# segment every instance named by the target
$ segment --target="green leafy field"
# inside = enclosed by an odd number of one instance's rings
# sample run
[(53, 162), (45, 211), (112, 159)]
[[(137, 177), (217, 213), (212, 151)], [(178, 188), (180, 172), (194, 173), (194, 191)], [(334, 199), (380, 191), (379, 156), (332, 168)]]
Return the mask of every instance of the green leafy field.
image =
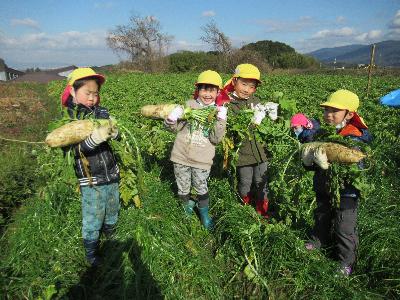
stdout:
[[(251, 207), (241, 205), (232, 187), (231, 175), (222, 170), (222, 147), (219, 148), (209, 183), (211, 198), (211, 214), (215, 217), (216, 229), (212, 234), (205, 231), (196, 217), (187, 222), (175, 194), (176, 189), (171, 164), (168, 159), (174, 136), (163, 128), (161, 121), (146, 119), (139, 115), (140, 107), (146, 104), (169, 103), (182, 103), (192, 95), (196, 74), (175, 75), (109, 74), (101, 92), (101, 102), (135, 136), (143, 161), (143, 188), (140, 193), (143, 207), (138, 209), (131, 206), (121, 210), (115, 241), (103, 241), (101, 250), (106, 264), (96, 271), (88, 269), (85, 263), (80, 230), (81, 222), (80, 199), (72, 167), (59, 151), (44, 148), (38, 151), (36, 176), (48, 178), (46, 185), (38, 187), (36, 196), (28, 201), (15, 215), (1, 241), (0, 267), (2, 292), (10, 299), (21, 298), (108, 299), (233, 299), (395, 299), (400, 297), (400, 211), (399, 204), (400, 122), (398, 109), (383, 107), (378, 104), (379, 97), (400, 86), (400, 77), (375, 77), (369, 98), (365, 97), (366, 77), (331, 75), (280, 75), (265, 77), (263, 84), (257, 91), (257, 96), (268, 102), (275, 91), (282, 91), (287, 102), (297, 106), (298, 110), (314, 117), (322, 117), (322, 112), (318, 105), (332, 92), (340, 88), (345, 88), (356, 92), (362, 101), (360, 111), (375, 139), (371, 146), (370, 166), (364, 173), (369, 185), (364, 199), (360, 202), (359, 219), (360, 244), (354, 275), (347, 279), (336, 275), (337, 266), (330, 251), (308, 253), (303, 246), (312, 223), (312, 210), (315, 204), (312, 189), (312, 174), (304, 171), (296, 151), (298, 144), (289, 133), (286, 114), (275, 123), (267, 121), (263, 134), (270, 154), (268, 174), (273, 217), (268, 221), (261, 219)], [(57, 82), (49, 84), (49, 94), (57, 101), (65, 83)]]

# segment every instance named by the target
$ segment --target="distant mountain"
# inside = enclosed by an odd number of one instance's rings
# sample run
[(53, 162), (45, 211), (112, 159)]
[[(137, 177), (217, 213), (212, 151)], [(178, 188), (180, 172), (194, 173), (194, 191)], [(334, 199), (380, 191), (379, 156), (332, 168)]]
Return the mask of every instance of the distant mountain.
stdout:
[[(322, 62), (331, 63), (336, 59), (336, 62), (359, 64), (369, 64), (370, 59), (371, 45), (361, 45), (355, 44), (346, 46), (330, 48), (325, 48), (314, 51), (307, 54), (317, 59)], [(395, 66), (400, 67), (400, 41), (385, 41), (376, 43), (375, 56), (375, 64), (379, 66)]]

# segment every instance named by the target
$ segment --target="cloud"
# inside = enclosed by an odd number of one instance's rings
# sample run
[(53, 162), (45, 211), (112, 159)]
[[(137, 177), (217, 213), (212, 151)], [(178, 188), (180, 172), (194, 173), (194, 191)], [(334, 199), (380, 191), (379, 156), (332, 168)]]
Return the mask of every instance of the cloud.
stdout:
[(360, 32), (353, 28), (347, 27), (342, 27), (344, 28), (332, 29), (330, 30), (326, 29), (318, 31), (309, 38), (304, 39), (296, 41), (293, 46), (296, 50), (302, 53), (307, 53), (318, 49), (344, 46), (354, 44), (370, 44), (378, 42), (382, 40), (384, 36), (383, 31), (378, 29), (371, 30), (367, 32)]
[(391, 22), (390, 21), (389, 28), (394, 29), (399, 29), (400, 27), (400, 11), (399, 9)]
[(184, 40), (179, 40), (177, 41), (173, 41), (169, 47), (168, 51), (169, 53), (173, 53), (179, 51), (209, 51), (208, 46), (203, 43), (197, 42), (191, 42)]
[(298, 19), (294, 21), (285, 21), (281, 20), (269, 19), (256, 20), (255, 22), (263, 27), (264, 27), (264, 32), (270, 33), (275, 32), (298, 32), (310, 27), (314, 25), (316, 21), (311, 17), (309, 16), (303, 16)]
[(4, 35), (0, 36), (0, 44), (3, 49), (28, 49), (32, 50), (39, 49), (45, 50), (70, 49), (93, 49), (99, 47), (106, 47), (105, 37), (107, 33), (103, 31), (77, 32), (79, 31), (68, 31), (52, 35), (43, 32), (27, 34), (17, 37), (9, 37)]
[(114, 63), (118, 61), (117, 56), (107, 47), (105, 39), (107, 34), (105, 31), (90, 31), (86, 32), (72, 31), (67, 31), (55, 34), (50, 34), (43, 32), (27, 34), (17, 37), (0, 34), (0, 56), (7, 61), (14, 62), (14, 67), (22, 66), (27, 67), (27, 65), (43, 67), (64, 65), (68, 64), (85, 65), (102, 65), (110, 63)]
[(385, 39), (398, 40), (400, 40), (400, 10), (398, 10), (395, 15), (393, 19), (390, 22), (388, 26), (389, 30), (388, 31), (385, 35)]
[(329, 37), (336, 37), (351, 36), (355, 34), (355, 30), (349, 27), (342, 27), (344, 28), (330, 30), (326, 29), (319, 31), (315, 34), (312, 37), (312, 38), (317, 39), (321, 39)]
[(336, 23), (338, 24), (342, 24), (346, 23), (346, 18), (343, 16), (338, 16), (336, 19)]
[[(315, 33), (309, 38), (299, 40), (294, 43), (295, 49), (302, 53), (307, 53), (322, 48), (343, 46), (353, 44), (371, 44), (386, 40), (400, 40), (400, 10), (397, 10), (392, 18), (387, 25), (387, 27), (382, 29), (375, 29), (364, 32), (348, 27), (344, 27), (336, 29), (327, 29), (321, 30)], [(339, 21), (339, 16), (336, 20)]]
[(203, 17), (212, 17), (216, 15), (216, 13), (214, 11), (210, 10), (208, 11), (204, 11), (202, 14)]
[(383, 35), (381, 30), (371, 30), (371, 31), (357, 35), (355, 38), (356, 41), (365, 43), (366, 42), (368, 43), (380, 39)]
[(98, 9), (109, 9), (113, 7), (114, 7), (114, 3), (110, 1), (106, 2), (96, 2), (94, 5), (95, 8)]
[(14, 26), (23, 26), (30, 27), (35, 29), (39, 29), (39, 24), (38, 22), (34, 20), (29, 18), (24, 18), (26, 19), (12, 19), (11, 21), (11, 25)]

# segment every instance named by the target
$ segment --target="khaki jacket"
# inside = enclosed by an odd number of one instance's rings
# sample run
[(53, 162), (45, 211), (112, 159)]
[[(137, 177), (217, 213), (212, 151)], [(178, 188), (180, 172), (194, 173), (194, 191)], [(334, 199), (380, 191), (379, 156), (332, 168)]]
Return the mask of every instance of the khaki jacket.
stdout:
[[(225, 134), (226, 126), (226, 120), (216, 120), (213, 128), (208, 133), (201, 125), (200, 127), (193, 129), (193, 125), (184, 120), (177, 120), (179, 121), (169, 124), (166, 120), (165, 124), (169, 130), (177, 132), (177, 134), (173, 147), (170, 158), (172, 162), (200, 169), (210, 170), (212, 165), (215, 154), (215, 146), (220, 142), (221, 142)], [(190, 100), (185, 104), (192, 109), (201, 109), (204, 107), (195, 100)]]

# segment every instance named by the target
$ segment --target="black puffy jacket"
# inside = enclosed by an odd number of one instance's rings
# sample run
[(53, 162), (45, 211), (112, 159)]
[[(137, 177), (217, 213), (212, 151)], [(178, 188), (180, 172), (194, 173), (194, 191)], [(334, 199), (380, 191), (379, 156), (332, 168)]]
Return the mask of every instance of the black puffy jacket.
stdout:
[[(115, 158), (111, 148), (106, 141), (100, 144), (94, 143), (90, 136), (88, 138), (78, 144), (72, 146), (74, 151), (75, 159), (75, 172), (81, 186), (94, 185), (100, 185), (119, 181), (119, 169)], [(79, 104), (76, 105), (70, 101), (68, 103), (68, 113), (71, 118), (84, 119), (91, 117), (98, 119), (109, 119), (109, 114), (107, 108), (96, 106), (89, 108)], [(84, 162), (88, 161), (88, 166), (85, 169)]]

